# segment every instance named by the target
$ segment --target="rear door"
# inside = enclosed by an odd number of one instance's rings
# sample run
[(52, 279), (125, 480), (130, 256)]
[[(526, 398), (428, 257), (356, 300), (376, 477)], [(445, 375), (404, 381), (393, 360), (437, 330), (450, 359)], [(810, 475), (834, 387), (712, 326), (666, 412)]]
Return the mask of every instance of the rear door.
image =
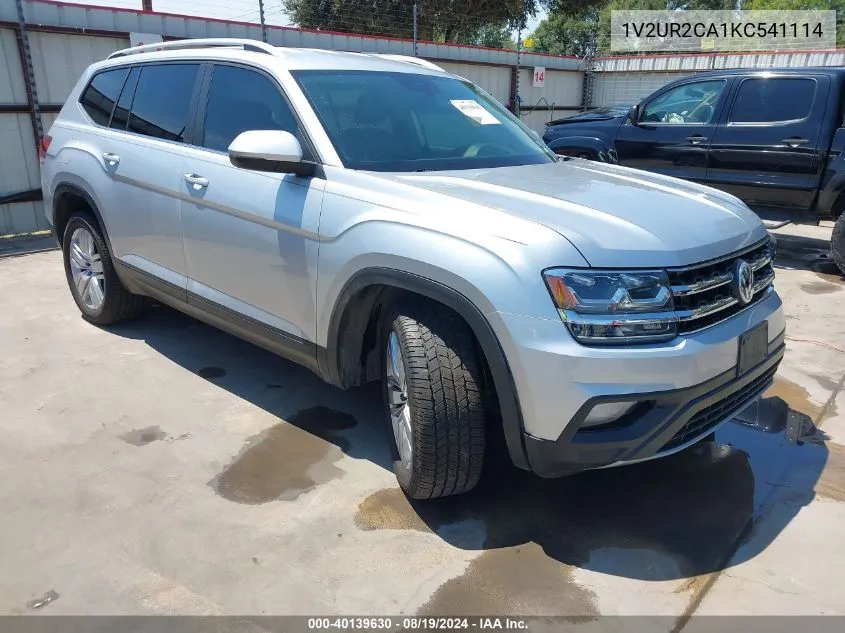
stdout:
[(199, 86), (200, 64), (192, 61), (141, 65), (133, 70), (127, 81), (111, 120), (111, 128), (120, 132), (102, 144), (102, 157), (106, 169), (115, 181), (118, 195), (115, 208), (109, 210), (109, 231), (117, 238), (116, 256), (125, 264), (145, 274), (162, 289), (180, 299), (185, 299), (186, 273), (182, 236), (180, 189), (182, 160)]
[(813, 202), (823, 158), (823, 148), (819, 147), (821, 124), (824, 119), (830, 83), (828, 76), (757, 76), (741, 78), (734, 93), (725, 123), (716, 130), (711, 145), (705, 183), (735, 195), (762, 213), (767, 209), (808, 210)]
[(730, 87), (731, 79), (717, 79), (695, 80), (691, 80), (669, 88), (657, 94), (642, 104), (640, 121), (636, 126), (628, 119), (620, 129), (615, 144), (620, 164), (704, 183), (705, 178), (709, 146)]

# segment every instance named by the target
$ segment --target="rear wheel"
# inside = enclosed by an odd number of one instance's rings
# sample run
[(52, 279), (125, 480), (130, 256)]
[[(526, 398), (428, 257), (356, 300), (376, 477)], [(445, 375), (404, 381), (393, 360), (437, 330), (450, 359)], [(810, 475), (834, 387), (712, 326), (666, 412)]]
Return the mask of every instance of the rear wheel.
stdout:
[(843, 275), (845, 275), (845, 213), (841, 213), (834, 226), (831, 239), (831, 252), (833, 260), (839, 268)]
[(146, 304), (145, 298), (131, 293), (122, 285), (115, 270), (108, 247), (96, 222), (88, 212), (80, 212), (73, 215), (66, 225), (63, 240), (63, 256), (67, 280), (73, 297), (83, 316), (87, 321), (100, 325), (105, 325), (125, 320), (136, 316)]
[(477, 484), (482, 470), (485, 447), (485, 413), (480, 391), (482, 366), (472, 333), (456, 313), (435, 304), (412, 302), (394, 309), (385, 319), (384, 346), (384, 398), (389, 422), (394, 471), (401, 487), (413, 499), (429, 499), (467, 492)]

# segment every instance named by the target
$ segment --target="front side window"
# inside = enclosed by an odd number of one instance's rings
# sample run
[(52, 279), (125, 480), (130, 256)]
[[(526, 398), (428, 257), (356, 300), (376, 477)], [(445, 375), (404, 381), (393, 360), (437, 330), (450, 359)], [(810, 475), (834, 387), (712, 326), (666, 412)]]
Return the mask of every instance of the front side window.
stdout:
[(555, 156), (496, 101), (468, 82), (450, 77), (414, 73), (367, 71), (305, 70), (292, 73), (315, 111), (345, 166), (354, 169), (401, 172), (477, 168), (537, 164), (554, 162)]
[(198, 64), (164, 64), (142, 66), (129, 117), (127, 130), (159, 139), (184, 142), (193, 91), (199, 68)]
[(729, 119), (730, 123), (767, 123), (805, 119), (810, 113), (816, 92), (816, 83), (813, 79), (803, 78), (753, 78), (744, 80), (741, 84), (734, 102)]
[(99, 125), (108, 126), (113, 109), (129, 72), (128, 68), (121, 68), (98, 73), (93, 79), (80, 97), (80, 103), (92, 120)]
[(658, 123), (681, 124), (687, 123), (706, 124), (713, 122), (717, 103), (727, 83), (723, 80), (713, 80), (684, 84), (669, 90), (645, 105), (641, 121), (649, 123)]
[(219, 65), (214, 67), (206, 112), (202, 145), (209, 149), (225, 152), (231, 143), (240, 133), (251, 130), (277, 130), (288, 131), (297, 137), (305, 150), (295, 117), (276, 85), (266, 76), (258, 72), (235, 66)]

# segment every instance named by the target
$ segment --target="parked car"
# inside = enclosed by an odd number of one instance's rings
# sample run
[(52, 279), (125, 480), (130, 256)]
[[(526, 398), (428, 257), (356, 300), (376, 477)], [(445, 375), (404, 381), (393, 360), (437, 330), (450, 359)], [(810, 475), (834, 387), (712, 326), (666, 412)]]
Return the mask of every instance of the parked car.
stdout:
[(546, 477), (666, 456), (701, 441), (768, 388), (784, 352), (784, 314), (774, 290), (771, 240), (759, 219), (737, 198), (700, 185), (589, 161), (560, 159), (484, 90), (429, 63), (410, 58), (274, 47), (259, 42), (226, 39), (171, 42), (121, 51), (90, 67), (77, 83), (42, 146), (42, 182), (47, 215), (61, 244), (69, 289), (85, 320), (105, 326), (138, 315), (151, 297), (304, 365), (340, 389), (380, 380), (393, 467), (403, 490), (416, 499), (466, 492), (478, 482), (489, 446), (501, 437), (513, 464)]
[(806, 223), (835, 220), (831, 249), (833, 259), (845, 274), (845, 121), (845, 68), (805, 68), (799, 69), (717, 71), (698, 74), (669, 83), (626, 112), (617, 108), (600, 117), (576, 117), (550, 122), (542, 138), (558, 154), (583, 157), (634, 167), (709, 185), (738, 196), (763, 218)]

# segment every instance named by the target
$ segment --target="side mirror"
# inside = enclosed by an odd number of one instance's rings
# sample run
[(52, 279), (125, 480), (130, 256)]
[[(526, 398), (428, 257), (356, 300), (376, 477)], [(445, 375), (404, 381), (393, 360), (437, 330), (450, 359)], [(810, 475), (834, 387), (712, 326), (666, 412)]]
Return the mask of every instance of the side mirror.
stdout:
[(638, 125), (640, 121), (640, 117), (641, 113), (639, 104), (632, 106), (628, 113), (628, 117), (633, 125)]
[(300, 176), (312, 176), (315, 170), (315, 165), (310, 162), (304, 162), (301, 145), (294, 135), (286, 131), (274, 130), (251, 130), (239, 134), (231, 143), (228, 148), (228, 152), (231, 163), (237, 167), (260, 171), (283, 173), (293, 173)]

